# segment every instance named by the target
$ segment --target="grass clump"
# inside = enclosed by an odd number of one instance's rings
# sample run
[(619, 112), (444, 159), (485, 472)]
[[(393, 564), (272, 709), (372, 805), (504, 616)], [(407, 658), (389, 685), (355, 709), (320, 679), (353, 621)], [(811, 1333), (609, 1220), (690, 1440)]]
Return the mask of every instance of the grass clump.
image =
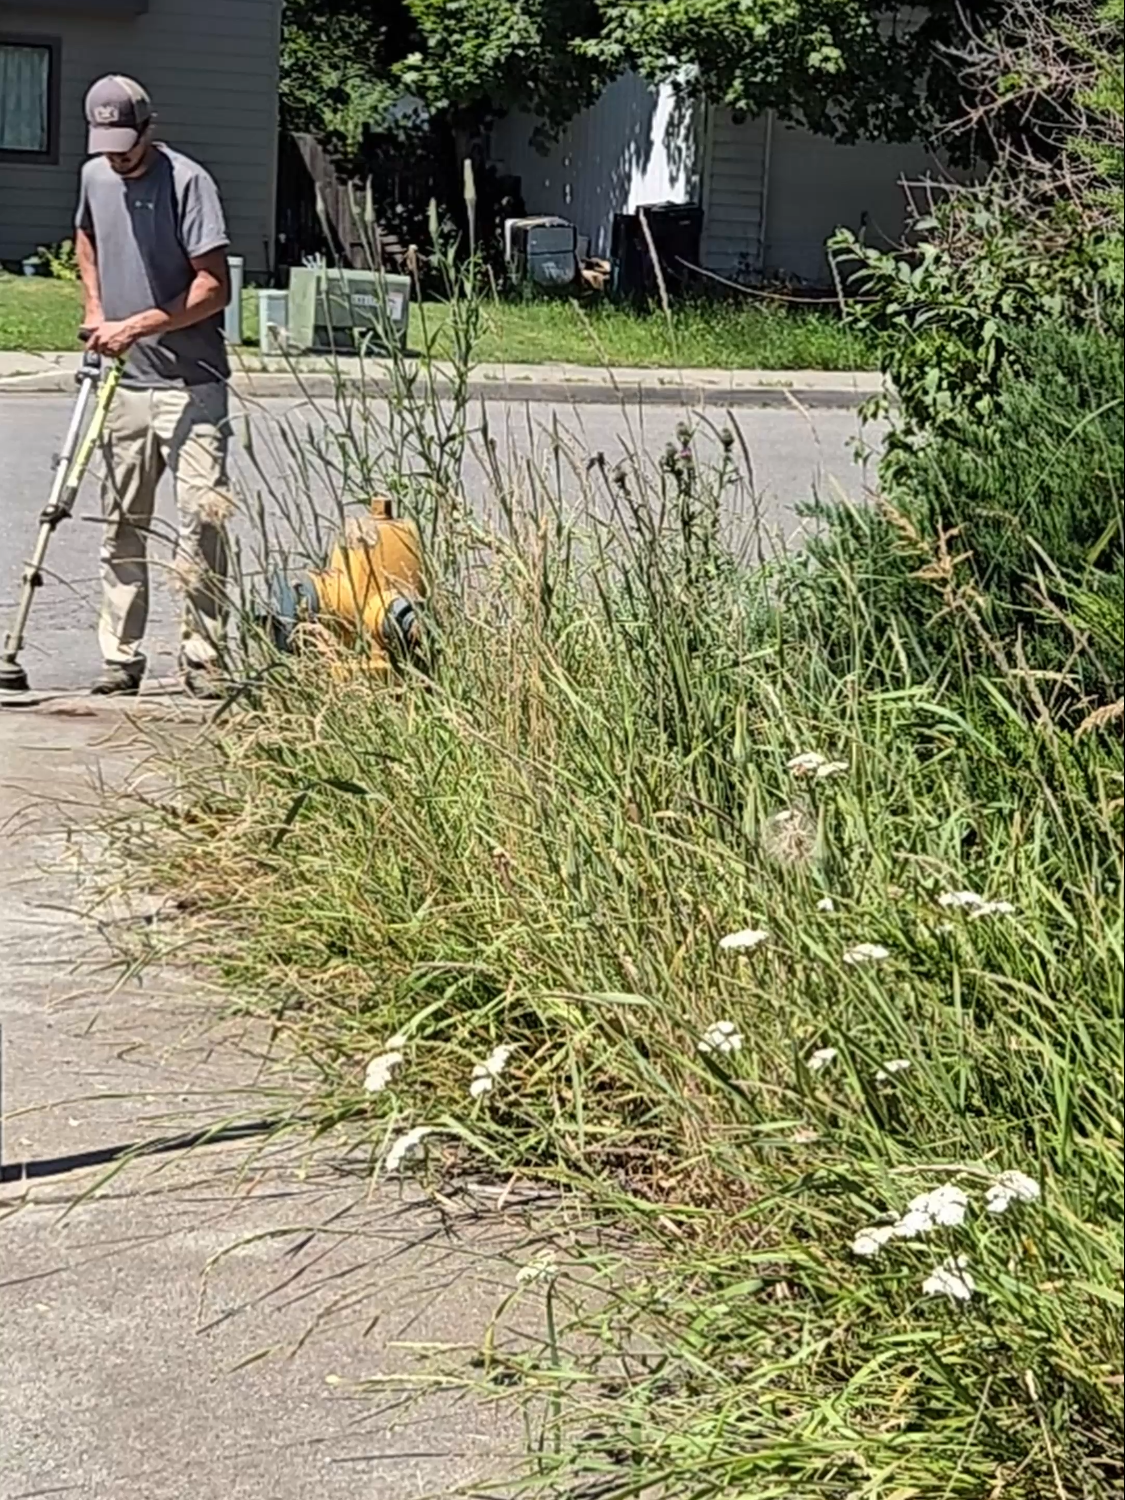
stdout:
[[(469, 436), (441, 406), (441, 484), (410, 464), (401, 431), (385, 438), (394, 476), (357, 463), (355, 488), (389, 480), (420, 508), (434, 573), (435, 677), (381, 685), (319, 655), (269, 658), (239, 717), (220, 731), (218, 764), (189, 783), (188, 809), (148, 828), (147, 858), (204, 918), (208, 959), (312, 1069), (304, 1112), (361, 1130), (378, 1174), (466, 1161), (567, 1186), (595, 1224), (628, 1231), (625, 1250), (570, 1249), (550, 1281), (554, 1335), (542, 1358), (487, 1366), (515, 1399), (553, 1398), (518, 1492), (571, 1497), (1054, 1497), (1091, 1500), (1122, 1488), (1121, 670), (1074, 601), (1089, 596), (1120, 612), (1120, 515), (1101, 444), (1041, 423), (1012, 473), (1056, 476), (1012, 494), (963, 431), (957, 469), (940, 445), (919, 445), (899, 469), (892, 506), (818, 508), (822, 532), (803, 555), (752, 558), (732, 542), (732, 519), (753, 503), (736, 432), (723, 431), (718, 465), (698, 463), (690, 426), (664, 456), (618, 464), (556, 447), (550, 466), (509, 475), (493, 463), (491, 509), (471, 516), (459, 502), (458, 465)], [(1024, 585), (1035, 574), (1065, 580), (1051, 615), (1065, 626), (1038, 668), (1025, 653)], [(951, 526), (995, 526), (977, 502), (993, 488), (1010, 546), (1002, 573), (951, 540)], [(1055, 495), (1090, 501), (1084, 537), (1057, 565), (1048, 555)], [(599, 1288), (566, 1312), (568, 1277)], [(1108, 392), (1083, 386), (1083, 410), (1104, 411)], [(1013, 412), (1038, 397), (1012, 388)]]
[[(698, 300), (675, 305), (666, 316), (662, 309), (639, 310), (596, 300), (578, 302), (553, 298), (523, 302), (490, 301), (482, 305), (481, 327), (473, 355), (477, 361), (508, 363), (569, 363), (590, 366), (846, 370), (874, 368), (873, 339), (842, 322), (833, 312), (791, 311), (768, 302)], [(0, 350), (39, 352), (75, 349), (82, 310), (81, 288), (73, 281), (10, 276), (0, 272)], [(411, 343), (439, 359), (456, 359), (456, 334), (449, 326), (448, 305), (437, 301), (411, 310)], [(257, 290), (243, 292), (243, 340), (248, 347), (258, 344)]]

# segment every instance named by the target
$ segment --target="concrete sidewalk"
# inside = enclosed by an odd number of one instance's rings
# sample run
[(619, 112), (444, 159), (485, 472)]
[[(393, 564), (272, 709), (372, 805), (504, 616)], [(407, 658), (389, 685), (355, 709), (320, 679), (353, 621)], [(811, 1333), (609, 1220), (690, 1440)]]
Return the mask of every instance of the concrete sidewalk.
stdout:
[[(474, 367), (467, 386), (472, 399), (589, 404), (729, 405), (733, 407), (792, 406), (854, 408), (883, 389), (883, 376), (873, 372), (783, 371), (756, 370), (613, 368), (548, 363), (532, 365), (481, 364)], [(375, 395), (389, 389), (389, 365), (377, 359), (305, 357), (292, 361), (279, 358), (238, 355), (230, 382), (237, 395), (251, 397), (322, 397), (333, 393), (339, 383), (353, 387), (363, 380)], [(0, 393), (70, 393), (81, 354), (60, 352), (39, 354), (0, 353)], [(421, 384), (432, 378), (438, 391), (450, 389), (454, 374), (451, 365), (437, 362), (428, 371), (415, 364)]]
[(521, 1258), (524, 1220), (483, 1193), (442, 1213), (411, 1187), (372, 1189), (366, 1163), (339, 1137), (312, 1150), (297, 1136), (204, 1148), (109, 1169), (74, 1170), (68, 1156), (231, 1120), (274, 1114), (286, 1103), (263, 1061), (265, 1039), (250, 1024), (216, 1024), (216, 1000), (189, 974), (152, 972), (122, 981), (105, 938), (115, 925), (160, 923), (162, 903), (142, 896), (93, 906), (81, 859), (91, 851), (89, 827), (115, 789), (144, 776), (145, 748), (130, 720), (139, 715), (160, 716), (162, 734), (197, 734), (199, 715), (172, 702), (141, 699), (127, 710), (74, 698), (0, 715), (0, 1017), (5, 1039), (4, 1164), (25, 1174), (0, 1186), (0, 1500), (51, 1494), (120, 1500), (402, 1500), (467, 1492), (513, 1466), (520, 1436), (493, 1410), (445, 1389), (405, 1402), (390, 1384), (376, 1397), (357, 1395), (358, 1382), (411, 1371), (409, 1344), (475, 1349)]

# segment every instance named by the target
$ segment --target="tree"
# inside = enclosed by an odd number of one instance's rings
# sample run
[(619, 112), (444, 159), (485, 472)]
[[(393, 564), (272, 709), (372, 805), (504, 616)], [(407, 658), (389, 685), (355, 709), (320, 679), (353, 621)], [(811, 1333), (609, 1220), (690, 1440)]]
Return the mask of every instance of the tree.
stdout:
[(414, 27), (415, 45), (396, 67), (396, 77), (406, 90), (424, 99), (431, 109), (467, 123), (487, 121), (514, 109), (525, 109), (550, 125), (560, 125), (594, 100), (615, 68), (586, 45), (598, 36), (601, 21), (597, 0), (404, 0)]
[(748, 116), (772, 109), (785, 119), (846, 142), (862, 138), (902, 141), (946, 131), (963, 117), (967, 100), (954, 56), (970, 16), (974, 26), (987, 26), (1003, 15), (1004, 0), (932, 0), (927, 6), (887, 4), (887, 0), (601, 0), (603, 30), (586, 47), (611, 67), (633, 66), (650, 79), (670, 82)]
[(394, 56), (394, 36), (402, 24), (401, 9), (389, 1), (376, 7), (365, 0), (283, 0), (279, 90), (283, 125), (288, 130), (311, 132), (336, 149), (349, 153), (356, 149), (365, 128), (385, 119), (396, 94), (391, 72)]
[(281, 88), (285, 122), (289, 128), (308, 129), (352, 151), (366, 128), (386, 127), (396, 101), (409, 95), (460, 138), (470, 137), (507, 110), (524, 108), (550, 126), (560, 124), (595, 99), (615, 67), (584, 45), (595, 38), (601, 26), (597, 0), (284, 0)]

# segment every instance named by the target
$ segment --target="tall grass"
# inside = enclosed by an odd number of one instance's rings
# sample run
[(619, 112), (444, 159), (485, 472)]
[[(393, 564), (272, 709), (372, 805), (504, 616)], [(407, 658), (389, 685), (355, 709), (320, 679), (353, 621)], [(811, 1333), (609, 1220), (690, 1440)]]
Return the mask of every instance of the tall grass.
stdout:
[[(512, 1492), (572, 1497), (1091, 1498), (1122, 1490), (1122, 991), (1120, 686), (1099, 656), (1067, 679), (1064, 710), (959, 580), (956, 549), (897, 508), (819, 507), (823, 530), (811, 553), (771, 556), (731, 540), (753, 500), (737, 431), (725, 432), (717, 466), (700, 463), (690, 427), (660, 459), (555, 453), (552, 465), (509, 473), (494, 458), (489, 505), (470, 511), (456, 486), (471, 423), (417, 394), (385, 417), (372, 406), (338, 425), (365, 461), (330, 465), (340, 507), (387, 483), (422, 518), (433, 561), (435, 673), (381, 685), (356, 672), (325, 673), (323, 655), (277, 660), (247, 630), (253, 688), (217, 731), (217, 760), (181, 769), (187, 800), (135, 831), (134, 851), (201, 916), (206, 960), (312, 1069), (304, 1112), (357, 1127), (381, 1175), (407, 1129), (431, 1131), (402, 1168), (441, 1177), (467, 1164), (562, 1184), (584, 1224), (625, 1232), (612, 1241), (575, 1231), (530, 1272), (546, 1283), (553, 1321), (542, 1355), (501, 1362), (485, 1333), (480, 1382), (528, 1404), (540, 1425)], [(942, 1185), (963, 1191), (964, 1215), (865, 1255), (859, 1230), (896, 1223), (914, 1197)], [(987, 1190), (1013, 1169), (1032, 1181), (1026, 1198), (989, 1212)], [(390, 1049), (403, 1057), (385, 1088), (364, 1087), (368, 1062)], [(436, 429), (446, 434), (433, 468), (401, 462)], [(497, 1046), (513, 1050), (474, 1094), (469, 1082)], [(950, 1256), (945, 1286), (962, 1297), (925, 1290)], [(325, 451), (292, 439), (307, 467)]]

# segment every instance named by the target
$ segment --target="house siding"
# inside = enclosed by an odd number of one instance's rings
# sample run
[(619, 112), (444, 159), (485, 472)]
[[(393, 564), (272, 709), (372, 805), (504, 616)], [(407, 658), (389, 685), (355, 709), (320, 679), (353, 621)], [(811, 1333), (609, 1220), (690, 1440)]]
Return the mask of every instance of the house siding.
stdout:
[(519, 177), (527, 213), (558, 215), (575, 223), (580, 234), (588, 238), (592, 255), (608, 256), (613, 215), (646, 204), (692, 201), (699, 189), (696, 111), (680, 102), (670, 88), (648, 85), (634, 73), (615, 79), (593, 106), (574, 117), (543, 153), (532, 144), (536, 118), (515, 111), (492, 128), (491, 159), (500, 170)]
[(63, 10), (53, 11), (49, 2), (31, 5), (0, 4), (0, 33), (56, 36), (61, 43), (60, 157), (57, 166), (0, 160), (0, 260), (17, 260), (38, 246), (71, 237), (79, 168), (86, 157), (82, 99), (91, 81), (106, 73), (119, 72), (140, 78), (153, 98), (159, 138), (202, 163), (216, 177), (225, 206), (234, 253), (244, 257), (250, 274), (264, 273), (272, 256), (276, 175), (280, 0), (150, 0), (148, 11), (133, 18), (82, 19)]
[(949, 176), (946, 166), (920, 144), (889, 144), (865, 141), (852, 146), (839, 145), (805, 130), (776, 122), (772, 130), (763, 268), (768, 272), (783, 272), (817, 285), (829, 285), (831, 274), (824, 243), (839, 226), (861, 233), (868, 243), (885, 248), (902, 242), (908, 201), (902, 183)]
[(607, 255), (613, 214), (646, 203), (700, 201), (705, 209), (701, 256), (705, 269), (734, 279), (784, 273), (820, 286), (832, 282), (824, 242), (841, 225), (863, 232), (869, 243), (890, 245), (902, 239), (907, 205), (901, 182), (949, 175), (944, 165), (920, 144), (889, 145), (867, 141), (848, 147), (766, 116), (738, 119), (721, 106), (691, 111), (666, 87), (653, 87), (629, 73), (610, 85), (596, 104), (573, 120), (543, 154), (530, 145), (536, 120), (520, 113), (506, 117), (492, 131), (492, 158), (497, 167), (519, 176), (528, 213), (559, 215), (574, 221), (595, 254)]
[(761, 267), (763, 217), (766, 205), (766, 164), (770, 138), (767, 117), (736, 120), (729, 109), (717, 108), (709, 111), (706, 140), (703, 197), (704, 221), (701, 256), (704, 268), (732, 278), (749, 275)]

